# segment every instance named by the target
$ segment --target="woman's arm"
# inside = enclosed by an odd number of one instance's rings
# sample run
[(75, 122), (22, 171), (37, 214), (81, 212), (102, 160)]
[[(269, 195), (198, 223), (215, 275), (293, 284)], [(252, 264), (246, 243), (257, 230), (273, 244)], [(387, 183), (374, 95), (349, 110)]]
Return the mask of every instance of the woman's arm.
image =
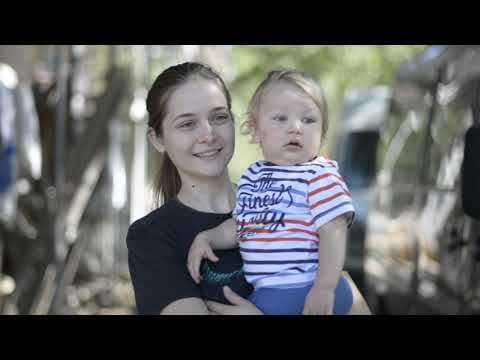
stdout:
[(208, 314), (208, 310), (202, 300), (202, 294), (200, 289), (192, 280), (185, 265), (183, 258), (179, 254), (173, 242), (169, 238), (169, 234), (161, 229), (150, 228), (137, 223), (130, 226), (127, 237), (128, 261), (131, 279), (135, 296), (136, 305), (138, 314), (150, 314), (154, 315), (163, 314)]
[(227, 300), (229, 300), (232, 305), (227, 305), (212, 301), (206, 301), (206, 304), (209, 310), (219, 315), (264, 315), (257, 307), (247, 300), (243, 298), (234, 292), (226, 285), (223, 290), (224, 290), (224, 295)]
[(342, 274), (347, 280), (352, 290), (353, 296), (353, 304), (351, 309), (348, 315), (372, 315), (371, 310), (370, 310), (366, 301), (353, 281), (350, 276), (347, 272), (343, 271)]
[(204, 302), (203, 300), (196, 298), (190, 298), (178, 300), (168, 305), (161, 313), (161, 315), (263, 315), (263, 313), (250, 302), (237, 294), (226, 285), (224, 288), (224, 294), (228, 301), (229, 300), (232, 305), (227, 305), (212, 301), (208, 301)]
[(209, 315), (210, 312), (205, 303), (202, 299), (196, 298), (185, 298), (183, 299), (177, 300), (173, 302), (168, 305), (161, 311), (160, 315)]

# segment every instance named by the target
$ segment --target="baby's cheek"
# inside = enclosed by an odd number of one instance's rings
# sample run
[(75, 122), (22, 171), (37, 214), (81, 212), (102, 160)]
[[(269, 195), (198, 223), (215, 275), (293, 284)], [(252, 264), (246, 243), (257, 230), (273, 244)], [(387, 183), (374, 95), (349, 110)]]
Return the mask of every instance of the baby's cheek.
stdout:
[(275, 130), (263, 130), (261, 134), (262, 139), (266, 140), (270, 144), (278, 144), (280, 140), (280, 137)]

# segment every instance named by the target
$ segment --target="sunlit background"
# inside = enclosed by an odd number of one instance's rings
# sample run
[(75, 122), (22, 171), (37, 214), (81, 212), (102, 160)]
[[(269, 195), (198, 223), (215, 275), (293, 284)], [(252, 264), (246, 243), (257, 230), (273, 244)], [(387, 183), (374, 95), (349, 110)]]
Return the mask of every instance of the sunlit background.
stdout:
[[(152, 185), (158, 168), (159, 156), (147, 142), (146, 94), (155, 77), (170, 65), (186, 61), (201, 61), (214, 67), (225, 80), (232, 93), (237, 130), (235, 154), (229, 166), (232, 181), (236, 181), (249, 164), (261, 158), (260, 149), (239, 132), (249, 98), (268, 71), (277, 67), (292, 67), (307, 71), (317, 78), (327, 96), (331, 125), (322, 153), (337, 160), (354, 196), (358, 225), (352, 229), (346, 265), (375, 313), (457, 313), (468, 305), (465, 295), (472, 287), (471, 258), (465, 254), (465, 247), (442, 258), (442, 250), (446, 245), (436, 241), (447, 225), (464, 234), (463, 239), (474, 238), (477, 224), (466, 221), (463, 215), (450, 215), (459, 212), (458, 177), (463, 151), (463, 134), (472, 121), (468, 106), (460, 100), (459, 89), (478, 73), (478, 48), (412, 45), (369, 45), (259, 46), (204, 45), (20, 46), (0, 46), (0, 127), (1, 131), (0, 246), (0, 314), (135, 314), (135, 305), (128, 270), (125, 236), (129, 225), (153, 209)], [(433, 298), (445, 288), (455, 295), (442, 297), (444, 308), (419, 307), (418, 298)], [(405, 304), (397, 293), (414, 294), (407, 307), (389, 305), (388, 295)], [(422, 154), (430, 151), (428, 176), (422, 176)], [(442, 196), (430, 193), (429, 175), (433, 184), (443, 183)], [(421, 174), (425, 192), (420, 192), (416, 174)], [(397, 284), (406, 281), (402, 289), (393, 291), (390, 282)], [(455, 65), (447, 68), (439, 65), (458, 59)], [(412, 217), (420, 220), (417, 227), (410, 226)], [(427, 126), (432, 139), (421, 135)], [(462, 288), (453, 278), (466, 281)], [(439, 68), (445, 76), (437, 79)], [(466, 67), (474, 73), (461, 72)], [(469, 312), (476, 307), (468, 303)]]

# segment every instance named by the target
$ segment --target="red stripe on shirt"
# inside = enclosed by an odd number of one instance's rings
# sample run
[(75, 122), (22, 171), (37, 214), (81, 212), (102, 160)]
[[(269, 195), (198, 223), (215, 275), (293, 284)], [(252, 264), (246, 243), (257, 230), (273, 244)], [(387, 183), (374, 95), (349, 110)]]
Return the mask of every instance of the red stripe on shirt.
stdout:
[(317, 202), (312, 205), (310, 205), (310, 209), (312, 210), (318, 206), (322, 204), (326, 203), (342, 195), (348, 195), (347, 193), (343, 192), (339, 192), (327, 198), (321, 200)]
[[(283, 223), (294, 224), (298, 224), (306, 226), (312, 226), (313, 224), (313, 222), (308, 222), (300, 220), (283, 220)], [(275, 221), (271, 221), (265, 222), (261, 220), (257, 221), (251, 222), (245, 222), (245, 225), (252, 225), (259, 224), (268, 225), (274, 223), (275, 223)], [(237, 221), (237, 225), (241, 225), (242, 223), (243, 222)]]
[(314, 191), (308, 193), (308, 195), (309, 197), (314, 195), (322, 191), (325, 191), (332, 188), (333, 187), (338, 185), (340, 185), (336, 183), (332, 183), (330, 184), (319, 188)]
[(244, 232), (247, 233), (276, 233), (284, 231), (289, 232), (298, 232), (305, 233), (310, 235), (317, 236), (317, 234), (318, 233), (298, 228), (288, 229), (273, 230), (265, 229), (258, 229), (245, 227), (242, 231), (242, 235)]
[(330, 184), (319, 188), (309, 193), (308, 192), (308, 197), (310, 197), (320, 192), (328, 190), (334, 187), (335, 186), (339, 186), (344, 192), (350, 196), (351, 196), (351, 193), (342, 186), (341, 184), (335, 182)]
[(335, 174), (331, 173), (325, 173), (317, 177), (310, 180), (309, 181), (309, 185), (310, 185), (317, 181), (327, 177), (329, 176), (333, 176), (342, 181), (343, 182), (344, 180), (339, 176)]
[(286, 241), (303, 241), (318, 242), (318, 239), (311, 239), (299, 238), (295, 238), (291, 237), (293, 238), (250, 238), (252, 239), (246, 238), (239, 238), (239, 241), (245, 242), (249, 241), (262, 242), (267, 242)]
[(285, 220), (282, 222), (292, 224), (300, 224), (305, 226), (309, 226), (313, 225), (313, 222), (308, 222), (300, 220)]

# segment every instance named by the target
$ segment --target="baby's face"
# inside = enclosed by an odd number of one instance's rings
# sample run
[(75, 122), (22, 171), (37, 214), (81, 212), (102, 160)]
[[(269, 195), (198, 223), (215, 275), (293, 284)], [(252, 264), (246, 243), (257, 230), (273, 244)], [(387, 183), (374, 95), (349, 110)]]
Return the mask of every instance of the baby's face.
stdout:
[(263, 95), (257, 114), (257, 120), (252, 129), (253, 140), (261, 146), (265, 159), (278, 165), (291, 165), (308, 161), (317, 156), (320, 149), (322, 133), (322, 119), (320, 111), (314, 101), (300, 89), (291, 84), (282, 81), (270, 86)]

